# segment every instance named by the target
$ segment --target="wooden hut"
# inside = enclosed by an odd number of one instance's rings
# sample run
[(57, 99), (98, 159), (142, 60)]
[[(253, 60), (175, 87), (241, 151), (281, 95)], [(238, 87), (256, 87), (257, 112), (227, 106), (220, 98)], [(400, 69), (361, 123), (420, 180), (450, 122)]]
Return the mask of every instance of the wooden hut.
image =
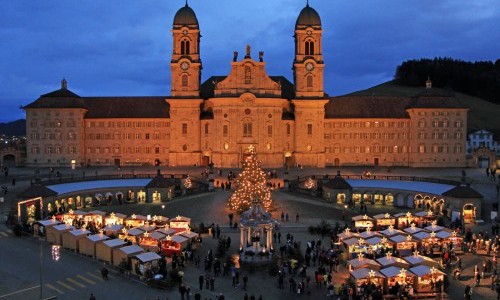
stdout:
[(385, 283), (385, 291), (391, 291), (395, 286), (399, 286), (408, 285), (413, 286), (415, 281), (415, 274), (414, 274), (406, 268), (404, 268), (393, 266), (392, 266), (379, 270), (386, 278)]
[(421, 293), (432, 292), (436, 292), (435, 288), (436, 282), (440, 281), (444, 284), (444, 278), (445, 274), (439, 270), (434, 267), (430, 267), (425, 265), (419, 265), (410, 269), (411, 272), (417, 276), (417, 280), (414, 286), (416, 292)]
[(45, 220), (41, 220), (37, 221), (33, 224), (33, 235), (36, 236), (46, 236), (46, 229), (60, 224), (60, 223), (54, 216), (53, 218)]
[(137, 228), (133, 228), (129, 230), (128, 230), (125, 228), (123, 228), (121, 233), (119, 234), (119, 238), (122, 239), (132, 242), (134, 244), (138, 244), (139, 239), (140, 235), (141, 237), (144, 233), (145, 232)]
[(417, 248), (418, 244), (416, 240), (413, 239), (411, 235), (397, 235), (392, 237), (388, 240), (393, 241), (395, 249), (398, 251), (401, 256), (411, 254), (412, 250), (418, 249)]
[(59, 245), (62, 245), (62, 234), (64, 233), (75, 229), (75, 227), (71, 225), (65, 224), (59, 224), (61, 225), (52, 226), (47, 228), (46, 231), (46, 240), (51, 243)]
[(169, 219), (169, 224), (170, 228), (171, 228), (177, 232), (181, 232), (186, 230), (190, 227), (190, 223), (191, 219), (183, 216), (178, 215), (177, 217)]
[(105, 235), (109, 236), (110, 237), (118, 237), (124, 227), (123, 225), (115, 224), (109, 224), (102, 229)]
[(144, 233), (139, 239), (139, 245), (144, 249), (147, 251), (156, 252), (158, 252), (160, 249), (161, 244), (160, 244), (162, 240), (166, 238), (166, 235), (163, 234), (157, 231), (152, 231), (154, 232), (144, 232)]
[(126, 242), (122, 240), (117, 238), (118, 239), (106, 240), (101, 243), (96, 244), (96, 258), (112, 264), (113, 262), (113, 249), (118, 248), (120, 248), (126, 246)]
[(354, 223), (354, 227), (358, 229), (360, 229), (373, 228), (375, 223), (374, 219), (365, 214), (366, 215), (360, 215), (352, 217), (352, 222)]
[(398, 229), (403, 229), (409, 227), (413, 223), (415, 224), (418, 219), (419, 218), (410, 213), (412, 212), (408, 212), (406, 213), (399, 213), (394, 215), (394, 216), (396, 219), (396, 224)]
[(131, 256), (132, 273), (135, 274), (140, 275), (144, 275), (147, 270), (151, 270), (153, 271), (158, 269), (158, 263), (161, 258), (161, 256), (154, 252), (146, 252), (138, 254), (137, 254), (132, 257)]
[(396, 218), (392, 216), (388, 213), (384, 213), (386, 214), (378, 214), (372, 217), (375, 221), (375, 228), (378, 230), (382, 230), (387, 228), (390, 226), (395, 226), (396, 224)]
[(352, 259), (347, 262), (348, 267), (349, 271), (358, 270), (356, 269), (366, 268), (374, 270), (380, 270), (381, 266), (374, 260), (366, 258), (362, 255), (361, 254), (356, 258)]
[(143, 225), (138, 227), (136, 227), (144, 232), (151, 232), (157, 229), (157, 227), (146, 223), (146, 224)]
[(93, 222), (98, 228), (102, 227), (104, 223), (104, 219), (106, 215), (106, 213), (102, 211), (98, 210), (92, 210), (94, 211), (87, 212), (83, 217), (85, 222), (89, 223)]
[(113, 265), (116, 266), (120, 266), (120, 263), (123, 261), (128, 264), (130, 263), (130, 259), (134, 256), (143, 252), (145, 252), (143, 248), (137, 245), (129, 245), (131, 246), (127, 246), (119, 248), (114, 248), (113, 251)]
[(392, 226), (388, 226), (390, 227), (384, 230), (378, 232), (381, 234), (389, 238), (396, 235), (402, 235), (405, 233), (402, 230), (396, 229)]
[(147, 218), (146, 216), (133, 214), (125, 219), (125, 226), (128, 228), (136, 227), (144, 225), (147, 220)]
[(362, 269), (357, 269), (350, 272), (350, 277), (354, 282), (357, 287), (359, 287), (363, 285), (363, 283), (370, 284), (372, 283), (376, 285), (376, 286), (380, 286), (383, 290), (384, 281), (385, 279), (385, 275), (384, 275), (378, 271), (369, 269), (367, 268), (360, 268)]
[(127, 217), (125, 214), (117, 213), (112, 212), (110, 215), (106, 216), (104, 220), (104, 224), (105, 226), (112, 225), (122, 225)]
[(182, 249), (186, 244), (188, 240), (187, 238), (179, 235), (175, 235), (173, 236), (168, 236), (163, 240), (161, 242), (161, 251), (164, 255), (169, 256), (170, 256), (174, 253), (178, 255), (179, 255), (182, 250)]
[(463, 245), (463, 237), (459, 236), (456, 231), (451, 231), (450, 236), (446, 236), (448, 232), (446, 231), (440, 231), (435, 235), (443, 239), (443, 243), (450, 243), (452, 244), (456, 254), (463, 254), (462, 243)]
[(71, 231), (65, 232), (62, 235), (62, 246), (65, 248), (73, 250), (76, 252), (79, 251), (79, 244), (81, 240), (87, 238), (85, 237), (91, 233), (89, 230), (83, 229), (76, 229)]
[(79, 252), (82, 254), (94, 257), (96, 256), (96, 248), (97, 244), (104, 242), (104, 241), (109, 239), (109, 237), (101, 233), (100, 234), (96, 234), (87, 236), (79, 241)]
[(424, 230), (424, 229), (418, 227), (417, 228), (415, 224), (412, 224), (411, 226), (404, 229), (403, 230), (405, 233), (413, 235)]

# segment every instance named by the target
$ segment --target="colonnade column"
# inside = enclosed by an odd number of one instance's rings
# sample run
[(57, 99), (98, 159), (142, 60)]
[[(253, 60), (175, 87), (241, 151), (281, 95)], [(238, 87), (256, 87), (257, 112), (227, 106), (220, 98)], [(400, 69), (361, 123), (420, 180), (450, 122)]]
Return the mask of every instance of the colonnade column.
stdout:
[(251, 242), (251, 229), (249, 226), (247, 229), (247, 244), (250, 244)]
[(244, 227), (240, 227), (240, 250), (242, 250), (245, 246), (245, 240), (244, 235), (245, 237)]

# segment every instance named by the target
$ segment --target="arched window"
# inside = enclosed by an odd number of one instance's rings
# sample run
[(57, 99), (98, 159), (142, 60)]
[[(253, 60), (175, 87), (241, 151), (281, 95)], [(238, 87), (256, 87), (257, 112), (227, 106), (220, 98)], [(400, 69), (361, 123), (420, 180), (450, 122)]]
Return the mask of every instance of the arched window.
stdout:
[(187, 87), (188, 85), (188, 76), (186, 75), (182, 75), (181, 81), (182, 83), (182, 87)]
[(291, 133), (291, 128), (289, 123), (287, 123), (286, 126), (286, 133), (288, 137)]
[(307, 76), (306, 81), (307, 88), (312, 88), (313, 86), (313, 76)]
[(251, 74), (251, 68), (248, 66), (246, 66), (245, 69), (245, 84), (251, 84), (252, 79)]
[(184, 41), (181, 41), (181, 55), (186, 55), (190, 54), (190, 42), (186, 40), (182, 40)]
[(204, 133), (207, 134), (209, 133), (209, 125), (207, 122), (204, 126)]
[(306, 41), (305, 44), (305, 55), (314, 55), (314, 42), (312, 41)]

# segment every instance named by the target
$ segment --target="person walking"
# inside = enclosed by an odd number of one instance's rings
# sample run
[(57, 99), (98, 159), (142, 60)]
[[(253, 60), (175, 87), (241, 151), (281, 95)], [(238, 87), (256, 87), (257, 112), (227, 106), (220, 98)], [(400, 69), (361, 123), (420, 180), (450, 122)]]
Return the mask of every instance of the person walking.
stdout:
[(243, 276), (243, 288), (245, 291), (247, 287), (248, 277), (246, 274)]
[(467, 285), (466, 286), (464, 292), (464, 299), (466, 300), (470, 300), (471, 298), (472, 293), (472, 289), (471, 286)]
[(96, 300), (96, 298), (92, 292), (90, 295), (90, 296), (89, 300)]
[(205, 276), (201, 275), (199, 277), (199, 289), (200, 291), (203, 290), (204, 277)]

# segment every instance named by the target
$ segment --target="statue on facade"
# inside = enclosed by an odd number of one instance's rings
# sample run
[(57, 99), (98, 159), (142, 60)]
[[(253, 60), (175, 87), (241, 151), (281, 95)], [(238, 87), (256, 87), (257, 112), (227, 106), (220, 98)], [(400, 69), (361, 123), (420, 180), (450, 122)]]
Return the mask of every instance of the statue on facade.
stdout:
[(263, 62), (264, 51), (259, 51), (259, 61), (262, 62)]
[(247, 45), (246, 48), (246, 53), (245, 58), (251, 58), (251, 54), (249, 53), (251, 53), (251, 49), (250, 45)]
[(236, 62), (238, 57), (238, 51), (234, 51), (233, 54), (233, 62)]

